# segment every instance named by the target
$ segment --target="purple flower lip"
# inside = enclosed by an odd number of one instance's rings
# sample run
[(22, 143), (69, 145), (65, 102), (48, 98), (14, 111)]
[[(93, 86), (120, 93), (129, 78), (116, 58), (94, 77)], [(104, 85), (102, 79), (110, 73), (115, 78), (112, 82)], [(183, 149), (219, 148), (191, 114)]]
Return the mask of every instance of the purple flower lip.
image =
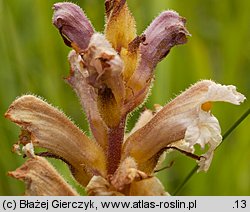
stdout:
[(89, 43), (90, 39), (94, 32), (94, 30), (90, 22), (80, 7), (72, 3), (67, 2), (69, 3), (57, 3), (53, 5), (54, 14), (52, 22), (58, 29), (66, 45), (73, 48), (78, 50), (82, 50), (86, 49)]

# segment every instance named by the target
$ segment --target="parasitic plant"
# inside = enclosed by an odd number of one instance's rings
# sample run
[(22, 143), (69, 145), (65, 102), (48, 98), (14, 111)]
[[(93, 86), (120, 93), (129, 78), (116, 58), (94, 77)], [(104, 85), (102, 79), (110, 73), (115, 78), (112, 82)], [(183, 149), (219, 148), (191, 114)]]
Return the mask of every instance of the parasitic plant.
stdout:
[[(18, 169), (8, 174), (26, 183), (26, 195), (79, 195), (63, 179), (44, 157), (51, 157), (60, 159), (67, 163), (75, 180), (85, 188), (88, 195), (168, 195), (161, 183), (154, 175), (156, 169), (167, 149), (177, 150), (196, 159), (200, 170), (207, 171), (213, 158), (214, 151), (222, 140), (220, 125), (217, 119), (211, 113), (212, 102), (223, 101), (238, 105), (246, 98), (236, 91), (236, 87), (218, 84), (210, 80), (199, 81), (164, 106), (156, 105), (153, 111), (148, 109), (144, 110), (131, 132), (125, 135), (125, 130), (127, 118), (130, 113), (143, 104), (148, 95), (154, 76), (154, 70), (157, 65), (170, 51), (173, 46), (186, 43), (189, 34), (185, 26), (185, 19), (173, 11), (164, 11), (149, 25), (142, 35), (136, 35), (135, 21), (128, 8), (126, 0), (105, 0), (106, 23), (103, 34), (96, 32), (80, 7), (72, 3), (55, 3), (54, 8), (53, 23), (60, 33), (66, 45), (72, 48), (69, 54), (70, 73), (66, 80), (76, 93), (86, 114), (92, 137), (88, 137), (70, 120), (60, 111), (36, 96), (30, 95), (21, 96), (12, 103), (5, 115), (9, 119), (21, 127), (21, 132), (18, 143), (13, 146), (14, 150), (21, 155), (21, 150), (29, 159)], [(195, 148), (197, 144), (205, 149), (202, 155), (195, 155)], [(33, 147), (43, 147), (47, 152), (36, 152)]]

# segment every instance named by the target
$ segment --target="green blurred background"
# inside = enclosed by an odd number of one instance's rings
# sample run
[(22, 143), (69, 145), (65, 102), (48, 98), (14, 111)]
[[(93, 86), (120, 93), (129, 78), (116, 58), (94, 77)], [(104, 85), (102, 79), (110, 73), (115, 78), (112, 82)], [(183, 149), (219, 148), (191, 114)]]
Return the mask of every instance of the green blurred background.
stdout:
[[(16, 125), (7, 120), (3, 116), (8, 107), (15, 98), (23, 94), (31, 93), (44, 97), (47, 101), (60, 108), (76, 122), (84, 131), (88, 130), (87, 123), (76, 97), (70, 87), (63, 81), (63, 77), (68, 75), (69, 66), (67, 62), (67, 55), (70, 49), (65, 46), (57, 31), (51, 24), (52, 11), (51, 7), (55, 1), (49, 0), (0, 0), (0, 115), (0, 195), (23, 195), (24, 187), (22, 183), (7, 176), (7, 171), (15, 169), (25, 161), (21, 156), (11, 153), (12, 144), (18, 140), (19, 129)], [(159, 0), (127, 0), (137, 22), (138, 34), (142, 33), (146, 26), (162, 11), (166, 9), (174, 9), (187, 19), (187, 27), (192, 35), (186, 45), (175, 47), (167, 58), (158, 65), (152, 95), (148, 98), (147, 106), (151, 108), (154, 103), (164, 104), (191, 84), (201, 79), (212, 79), (223, 84), (235, 84), (239, 91), (249, 97), (250, 91), (250, 4), (250, 0)], [(206, 173), (196, 173), (178, 195), (250, 195), (250, 121), (249, 116), (225, 141), (216, 152), (210, 170)], [(168, 191), (172, 194), (195, 164), (195, 161), (178, 153), (171, 153), (166, 159), (165, 164), (175, 161), (172, 167), (164, 171), (160, 172), (159, 176)], [(223, 103), (214, 103), (213, 112), (221, 123), (222, 132), (224, 132), (250, 107), (248, 100), (240, 106)], [(97, 31), (103, 31), (104, 21), (104, 11), (103, 0), (80, 0), (76, 2), (83, 8)], [(71, 178), (66, 166), (60, 162), (52, 160), (51, 161), (67, 180), (75, 186), (77, 190), (84, 194)], [(128, 129), (132, 127), (138, 115), (137, 111), (129, 121)]]

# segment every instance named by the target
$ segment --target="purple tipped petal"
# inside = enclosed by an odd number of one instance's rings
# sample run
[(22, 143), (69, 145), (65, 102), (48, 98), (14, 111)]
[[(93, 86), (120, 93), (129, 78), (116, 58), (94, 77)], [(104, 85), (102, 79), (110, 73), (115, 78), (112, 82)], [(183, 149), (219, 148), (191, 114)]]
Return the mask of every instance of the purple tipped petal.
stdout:
[(188, 32), (185, 28), (185, 19), (179, 16), (177, 12), (171, 11), (165, 11), (158, 16), (149, 26), (144, 33), (146, 37), (145, 41), (146, 45), (142, 45), (140, 50), (142, 58), (142, 64), (145, 63), (150, 67), (153, 68), (167, 55), (172, 47), (176, 45), (183, 44), (187, 42), (186, 36), (190, 34)]
[(94, 32), (94, 30), (90, 22), (80, 7), (72, 3), (66, 2), (62, 3), (57, 3), (53, 5), (54, 13), (53, 18), (52, 20), (54, 25), (57, 27), (61, 34), (66, 45), (73, 48), (78, 51), (86, 49), (89, 43), (90, 39)]
[(132, 106), (132, 108), (128, 105), (126, 110), (130, 111), (137, 106), (142, 103), (148, 92), (149, 87), (154, 73), (154, 69), (159, 62), (167, 55), (172, 47), (176, 45), (183, 44), (187, 42), (187, 36), (189, 34), (185, 27), (185, 19), (179, 16), (177, 12), (171, 11), (165, 11), (158, 16), (149, 26), (144, 32), (145, 40), (140, 46), (141, 59), (139, 64), (137, 68), (126, 85), (132, 90), (130, 96), (128, 94), (128, 102), (135, 102), (136, 104)]

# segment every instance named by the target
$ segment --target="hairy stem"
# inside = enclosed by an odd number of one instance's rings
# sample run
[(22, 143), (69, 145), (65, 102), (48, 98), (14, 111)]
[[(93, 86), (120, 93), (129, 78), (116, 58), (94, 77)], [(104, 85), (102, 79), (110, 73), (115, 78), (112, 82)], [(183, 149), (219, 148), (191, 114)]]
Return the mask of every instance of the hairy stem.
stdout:
[(107, 164), (108, 174), (112, 175), (118, 167), (120, 162), (121, 156), (122, 143), (124, 138), (125, 123), (126, 119), (127, 118), (122, 118), (118, 126), (113, 128), (110, 128), (108, 131), (108, 140), (107, 159)]

